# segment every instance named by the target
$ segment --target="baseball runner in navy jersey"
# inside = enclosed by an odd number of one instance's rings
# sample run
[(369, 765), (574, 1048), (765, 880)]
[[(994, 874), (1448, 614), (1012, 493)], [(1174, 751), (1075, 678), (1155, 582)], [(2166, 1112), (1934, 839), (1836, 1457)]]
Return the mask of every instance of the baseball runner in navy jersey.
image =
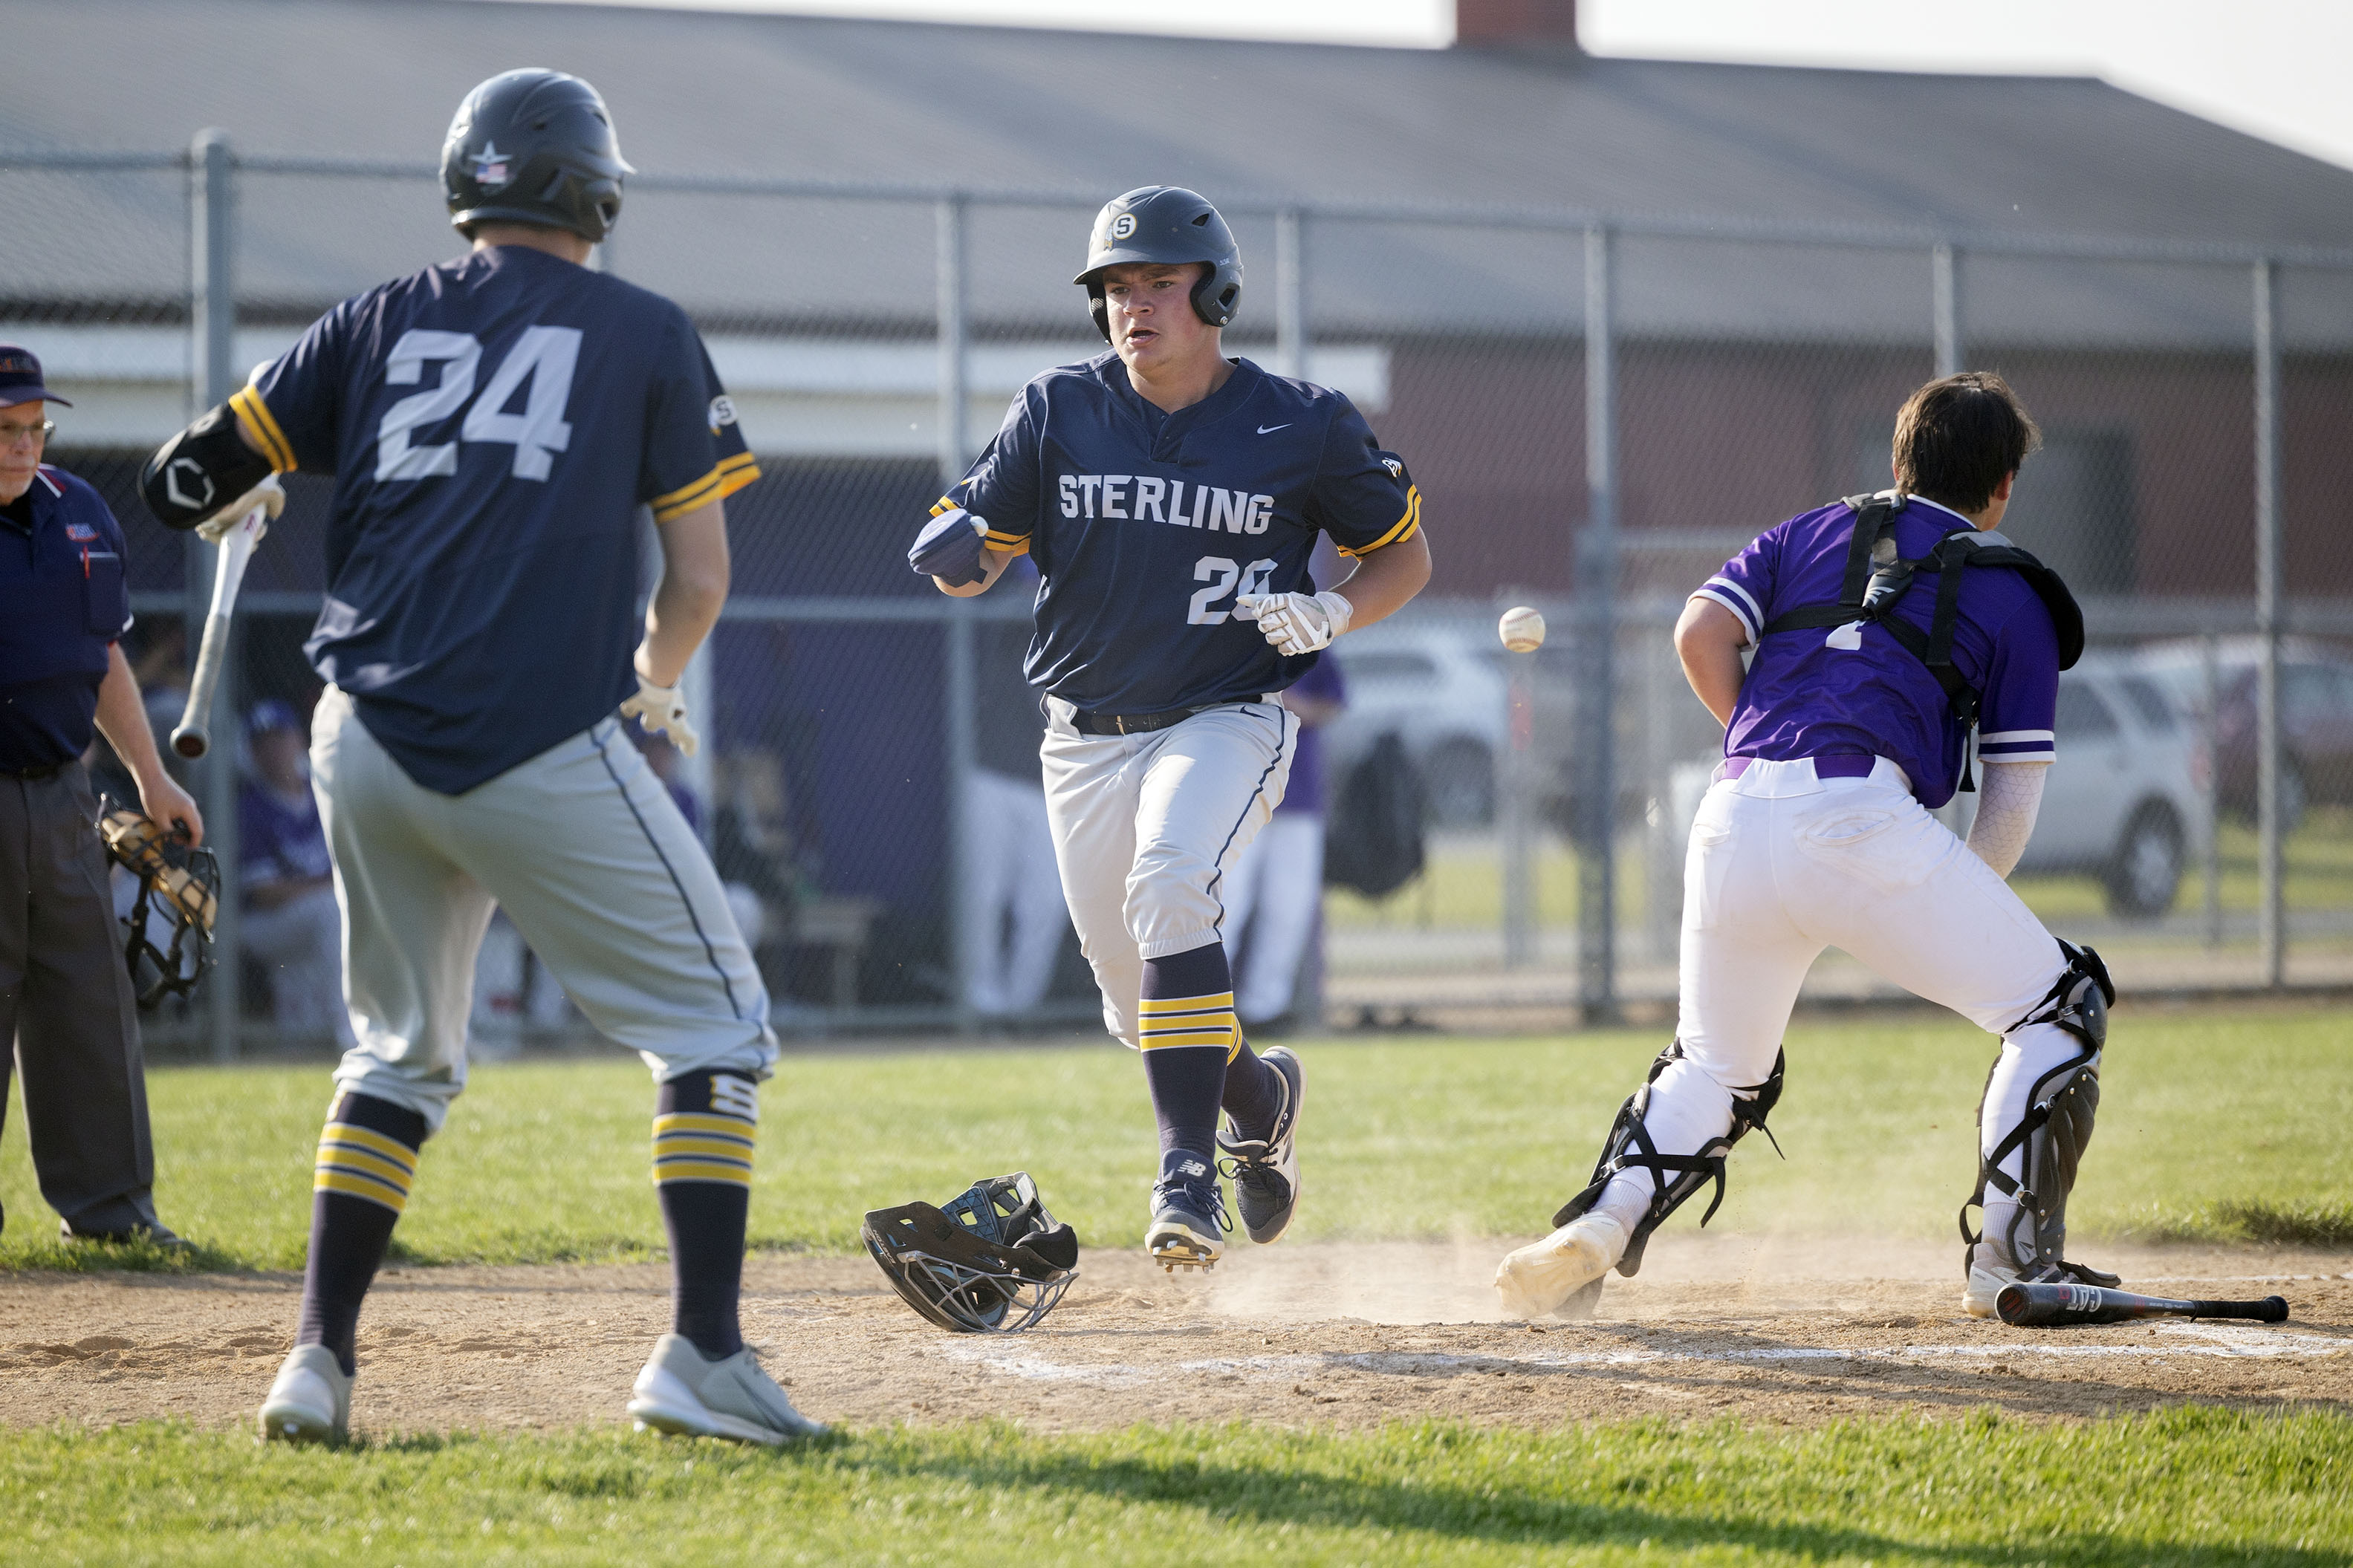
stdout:
[[(2052, 747), (2058, 676), (2082, 651), (2082, 616), (2058, 578), (1997, 532), (2021, 465), (2039, 438), (2023, 408), (1998, 376), (1970, 372), (1922, 387), (1898, 415), (1892, 490), (1809, 511), (1765, 532), (1692, 595), (1675, 635), (1694, 689), (1726, 729), (1725, 761), (1694, 822), (1686, 867), (1677, 1037), (1617, 1116), (1589, 1184), (1555, 1215), (1553, 1235), (1504, 1258), (1495, 1282), (1507, 1309), (1522, 1316), (1589, 1311), (1609, 1268), (1633, 1275), (1650, 1235), (1673, 1210), (1712, 1183), (1720, 1202), (1728, 1151), (1748, 1130), (1764, 1126), (1783, 1084), (1781, 1037), (1803, 977), (1826, 945), (1841, 947), (1885, 977), (1968, 1018), (2002, 1040), (1979, 1111), (1981, 1159), (1978, 1193), (1963, 1207), (1967, 1310), (1991, 1317), (2000, 1287), (2017, 1279), (2115, 1285), (2116, 1279), (2063, 1258), (2065, 1205), (2094, 1123), (2111, 985), (2096, 954), (2054, 939), (2005, 883), (2031, 833)], [(1928, 814), (1972, 784), (1971, 725), (1985, 784), (1966, 844)], [(1983, 1205), (1982, 1234), (1968, 1227), (1968, 1209)]]
[[(253, 485), (294, 469), (333, 476), (324, 607), (305, 649), (327, 688), (312, 722), (311, 762), (344, 921), (345, 984), (357, 1045), (344, 1056), (318, 1155), (301, 1329), (260, 1413), (266, 1436), (320, 1439), (346, 1428), (359, 1306), (409, 1194), (421, 1147), (463, 1087), (473, 961), (494, 907), (501, 907), (599, 1030), (639, 1052), (657, 1079), (652, 1170), (674, 1259), (674, 1331), (660, 1336), (628, 1406), (642, 1426), (772, 1443), (813, 1432), (742, 1342), (736, 1310), (759, 1095), (776, 1054), (765, 991), (709, 858), (614, 715), (635, 716), (690, 752), (698, 742), (676, 684), (723, 602), (728, 574), (723, 499), (757, 476), (697, 331), (676, 304), (585, 265), (618, 215), (624, 163), (601, 99), (580, 79), (532, 69), (491, 78), (460, 105), (443, 153), (447, 204), (471, 252), (344, 300), (150, 463), (146, 497), (166, 522), (210, 530), (243, 515)], [(641, 510), (656, 524), (665, 568), (639, 634), (633, 626)]]
[[(1379, 448), (1363, 418), (1343, 395), (1223, 356), (1219, 331), (1233, 320), (1242, 287), (1239, 250), (1217, 209), (1191, 191), (1154, 185), (1125, 194), (1101, 210), (1079, 278), (1111, 353), (1040, 374), (1016, 398), (996, 439), (937, 507), (910, 561), (952, 595), (983, 593), (1015, 555), (1028, 552), (1040, 574), (1026, 671), (1049, 710), (1040, 758), (1060, 877), (1111, 1033), (1142, 1053), (1163, 1147), (1145, 1246), (1167, 1268), (1214, 1266), (1229, 1226), (1219, 1179), (1220, 1145), (1250, 1237), (1271, 1243), (1290, 1223), (1301, 1189), (1296, 1142), (1305, 1078), (1293, 1052), (1252, 1053), (1237, 1023), (1222, 928), (1221, 881), (1283, 795), (1298, 723), (1275, 700), (1337, 636), (1390, 615), (1420, 590), (1430, 570), (1419, 496), (1400, 458)], [(1337, 590), (1316, 591), (1308, 560), (1320, 532), (1356, 563)]]

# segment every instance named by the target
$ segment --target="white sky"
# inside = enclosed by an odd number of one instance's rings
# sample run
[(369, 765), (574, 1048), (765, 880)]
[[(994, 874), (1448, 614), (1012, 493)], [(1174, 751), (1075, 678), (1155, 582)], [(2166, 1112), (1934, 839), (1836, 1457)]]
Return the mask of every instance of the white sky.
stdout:
[[(1579, 0), (1581, 39), (1595, 54), (1940, 70), (2051, 71), (2100, 75), (2124, 88), (2353, 168), (2353, 98), (2341, 79), (2353, 54), (2353, 0), (1966, 0), (1932, 5), (1898, 0)], [(1441, 47), (1452, 38), (1453, 0), (1159, 0), (1158, 5), (1106, 5), (1103, 0), (622, 0), (627, 4), (1391, 45)]]

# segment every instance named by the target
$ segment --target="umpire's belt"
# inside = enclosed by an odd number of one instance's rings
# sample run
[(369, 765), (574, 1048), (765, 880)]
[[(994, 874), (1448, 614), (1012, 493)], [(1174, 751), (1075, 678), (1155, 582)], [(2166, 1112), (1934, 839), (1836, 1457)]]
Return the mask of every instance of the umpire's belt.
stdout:
[(1169, 728), (1197, 714), (1214, 709), (1250, 700), (1271, 701), (1275, 697), (1270, 695), (1259, 698), (1237, 698), (1217, 702), (1141, 714), (1088, 714), (1071, 708), (1068, 721), (1079, 733), (1098, 736), (1135, 735)]

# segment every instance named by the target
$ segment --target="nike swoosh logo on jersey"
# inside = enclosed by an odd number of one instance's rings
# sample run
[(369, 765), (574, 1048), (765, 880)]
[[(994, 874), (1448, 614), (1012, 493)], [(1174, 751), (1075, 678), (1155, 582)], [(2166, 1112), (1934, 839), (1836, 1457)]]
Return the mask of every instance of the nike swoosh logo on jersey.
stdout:
[(1290, 426), (1286, 424), (1271, 426), (1259, 426), (1256, 433), (1261, 436)]

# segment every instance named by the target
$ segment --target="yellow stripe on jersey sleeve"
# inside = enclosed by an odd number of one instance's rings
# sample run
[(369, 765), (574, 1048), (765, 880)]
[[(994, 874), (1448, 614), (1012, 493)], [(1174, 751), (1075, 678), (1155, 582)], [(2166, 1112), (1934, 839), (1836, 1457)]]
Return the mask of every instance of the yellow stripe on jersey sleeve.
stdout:
[(653, 500), (650, 504), (656, 522), (666, 522), (710, 502), (725, 498), (750, 484), (760, 476), (754, 458), (746, 451), (721, 460), (712, 469), (689, 485)]
[(275, 472), (294, 472), (298, 465), (290, 442), (257, 389), (249, 385), (240, 389), (227, 402), (248, 442), (270, 462)]
[(1419, 531), (1421, 510), (1421, 502), (1417, 487), (1409, 487), (1407, 509), (1398, 522), (1379, 539), (1361, 546), (1335, 545), (1342, 555), (1358, 557), (1411, 537)]

